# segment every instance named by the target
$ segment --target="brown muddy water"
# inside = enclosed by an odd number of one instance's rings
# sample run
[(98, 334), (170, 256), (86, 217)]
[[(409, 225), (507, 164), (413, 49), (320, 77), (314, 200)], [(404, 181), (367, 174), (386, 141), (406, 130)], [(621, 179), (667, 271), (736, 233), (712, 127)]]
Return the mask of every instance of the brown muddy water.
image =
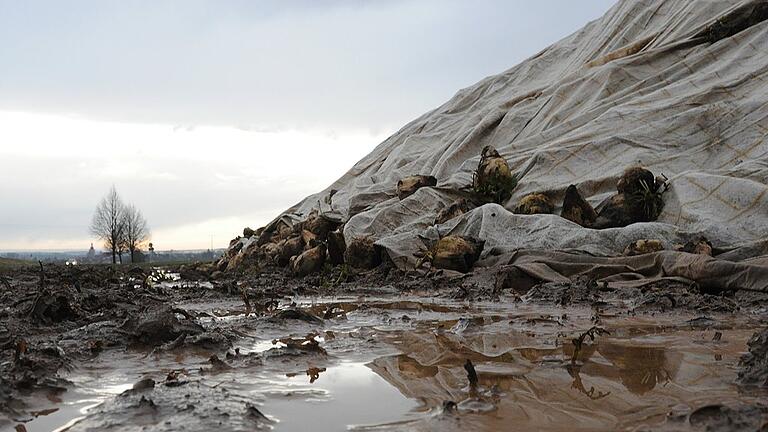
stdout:
[[(348, 296), (338, 297), (293, 298), (298, 306), (326, 319), (316, 323), (294, 320), (276, 321), (244, 313), (242, 303), (231, 301), (180, 304), (184, 308), (207, 317), (199, 319), (204, 326), (228, 327), (242, 335), (229, 354), (197, 348), (164, 352), (124, 349), (107, 350), (92, 360), (79, 363), (62, 375), (73, 384), (66, 392), (37, 400), (37, 417), (25, 424), (27, 431), (164, 430), (210, 430), (210, 420), (222, 430), (317, 431), (528, 430), (565, 431), (661, 430), (697, 430), (704, 426), (692, 414), (710, 405), (750, 405), (766, 398), (764, 393), (746, 393), (735, 386), (736, 366), (757, 323), (751, 316), (710, 314), (706, 317), (682, 313), (631, 315), (620, 308), (562, 307), (532, 304), (502, 298), (500, 302), (449, 301), (425, 297)], [(158, 385), (141, 392), (141, 397), (124, 404), (119, 395), (144, 378), (152, 378)], [(610, 332), (585, 341), (578, 351), (572, 340), (596, 324)], [(253, 407), (254, 423), (243, 424), (230, 413), (242, 406)], [(463, 365), (470, 359), (478, 372), (478, 388), (471, 388)], [(291, 347), (273, 340), (290, 336), (316, 340)], [(221, 361), (209, 360), (214, 353)]]

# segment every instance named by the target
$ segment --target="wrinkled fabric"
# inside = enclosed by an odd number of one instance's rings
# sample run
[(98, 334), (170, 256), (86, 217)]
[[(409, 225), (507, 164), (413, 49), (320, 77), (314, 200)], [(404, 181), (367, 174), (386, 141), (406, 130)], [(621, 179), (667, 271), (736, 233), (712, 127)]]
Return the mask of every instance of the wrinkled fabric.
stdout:
[(519, 250), (487, 258), (484, 266), (502, 266), (505, 273), (514, 275), (505, 282), (515, 286), (533, 283), (550, 282), (567, 282), (576, 278), (584, 278), (601, 282), (607, 282), (614, 286), (639, 286), (665, 279), (683, 280), (697, 283), (704, 291), (715, 292), (745, 290), (763, 292), (768, 292), (768, 267), (763, 259), (744, 262), (732, 262), (707, 256), (673, 251), (666, 251), (626, 257), (596, 257), (579, 252), (571, 251)]
[[(629, 243), (642, 238), (659, 238), (669, 246), (704, 235), (718, 250), (732, 250), (729, 259), (738, 260), (768, 254), (768, 84), (768, 21), (759, 22), (731, 36), (713, 42), (700, 36), (714, 23), (722, 22), (741, 8), (756, 2), (745, 0), (621, 0), (601, 18), (514, 67), (458, 92), (452, 99), (408, 124), (381, 144), (324, 191), (306, 198), (285, 213), (305, 215), (315, 208), (341, 216), (346, 239), (371, 235), (399, 267), (414, 265), (413, 254), (425, 245), (420, 237), (435, 237), (449, 233), (476, 236), (486, 241), (485, 257), (493, 247), (540, 249), (576, 248), (596, 255), (619, 255)], [(615, 193), (617, 180), (626, 167), (638, 163), (671, 179), (671, 189), (664, 195), (665, 207), (657, 222), (601, 231), (589, 230), (554, 215), (519, 216), (511, 213), (520, 198), (532, 192), (550, 192), (559, 207), (566, 187), (573, 183), (593, 206)], [(532, 167), (504, 206), (488, 204), (437, 227), (431, 226), (437, 213), (468, 190), (482, 147), (493, 144), (516, 172)], [(401, 201), (397, 197), (397, 180), (416, 174), (436, 176), (438, 187), (421, 189)], [(332, 189), (337, 193), (326, 202)]]

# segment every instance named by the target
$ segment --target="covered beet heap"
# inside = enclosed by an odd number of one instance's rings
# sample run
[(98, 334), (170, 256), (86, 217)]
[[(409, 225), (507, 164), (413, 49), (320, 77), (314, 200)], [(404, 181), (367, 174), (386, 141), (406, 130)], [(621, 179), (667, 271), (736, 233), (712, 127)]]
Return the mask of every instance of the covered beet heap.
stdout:
[[(451, 100), (404, 126), (325, 190), (302, 200), (257, 234), (235, 240), (219, 268), (241, 268), (243, 264), (268, 262), (288, 266), (292, 258), (310, 250), (338, 264), (353, 253), (345, 249), (351, 241), (364, 256), (354, 256), (355, 265), (367, 268), (387, 261), (404, 270), (413, 270), (431, 243), (450, 235), (485, 243), (475, 268), (498, 262), (498, 256), (517, 250), (561, 250), (604, 257), (619, 256), (637, 240), (659, 240), (665, 250), (650, 253), (688, 254), (681, 245), (705, 239), (714, 261), (738, 262), (768, 253), (768, 87), (763, 72), (768, 66), (763, 47), (768, 44), (765, 2), (757, 1), (620, 0), (605, 16), (514, 67), (459, 91)], [(762, 278), (749, 276), (739, 288), (765, 290), (765, 282), (747, 282)], [(299, 274), (319, 267), (314, 263), (294, 270)], [(301, 230), (311, 231), (316, 237), (308, 242)], [(327, 244), (325, 255), (316, 248), (319, 243)], [(686, 276), (696, 280), (701, 275), (693, 271)]]

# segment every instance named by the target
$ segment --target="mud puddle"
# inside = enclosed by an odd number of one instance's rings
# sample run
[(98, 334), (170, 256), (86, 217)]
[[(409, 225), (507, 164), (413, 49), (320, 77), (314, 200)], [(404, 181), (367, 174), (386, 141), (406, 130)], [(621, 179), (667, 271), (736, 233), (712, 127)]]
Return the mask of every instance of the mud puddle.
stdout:
[[(283, 299), (279, 308), (304, 311), (311, 315), (245, 316), (243, 304), (229, 300), (179, 305), (197, 314), (204, 327), (228, 328), (240, 335), (231, 350), (221, 351), (200, 348), (163, 351), (111, 349), (60, 374), (71, 383), (65, 393), (38, 401), (41, 415), (25, 423), (27, 431), (141, 430), (142, 426), (156, 430), (212, 430), (338, 431), (345, 430), (507, 430), (512, 425), (521, 430), (705, 430), (710, 406), (754, 406), (767, 398), (763, 393), (744, 393), (734, 384), (737, 363), (759, 320), (747, 315), (700, 315), (680, 313), (633, 315), (618, 307), (560, 307), (502, 300), (498, 302), (467, 302), (417, 297), (397, 298), (345, 296)], [(572, 342), (593, 326), (606, 331), (577, 345)], [(471, 386), (465, 365), (469, 359), (477, 372), (477, 383)]]

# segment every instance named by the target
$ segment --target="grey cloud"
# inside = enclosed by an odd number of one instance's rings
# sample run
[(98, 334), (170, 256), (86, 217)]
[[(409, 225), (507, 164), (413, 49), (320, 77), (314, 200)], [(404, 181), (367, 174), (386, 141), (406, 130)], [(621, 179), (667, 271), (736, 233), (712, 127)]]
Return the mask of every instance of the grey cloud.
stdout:
[[(392, 131), (485, 76), (501, 72), (601, 15), (614, 0), (577, 1), (557, 0), (542, 2), (497, 0), (300, 1), (126, 0), (0, 0), (0, 110), (72, 114), (94, 119), (178, 125), (183, 129), (201, 125), (224, 125), (252, 131), (283, 131), (306, 128), (331, 136), (353, 130), (367, 130), (374, 134)], [(290, 184), (274, 178), (256, 179), (246, 176), (225, 187), (216, 182), (218, 173), (233, 174), (225, 164), (144, 160), (144, 170), (159, 173), (155, 178), (124, 178), (90, 175), (103, 160), (82, 153), (63, 158), (4, 156), (0, 150), (0, 247), (15, 238), (77, 238), (83, 236), (94, 204), (113, 182), (124, 196), (144, 210), (155, 229), (286, 207), (319, 188), (314, 180)], [(13, 137), (0, 133), (0, 146), (13, 145)], [(238, 152), (222, 143), (215, 143), (221, 151)]]
[(612, 1), (575, 2), (568, 0), (542, 2), (487, 0), (469, 2), (456, 0), (392, 1), (140, 1), (5, 1), (0, 1), (0, 109), (78, 113), (94, 117), (129, 121), (295, 128), (322, 127), (383, 129), (394, 128), (449, 98), (455, 91), (493, 73), (501, 71), (579, 27), (608, 8)]

